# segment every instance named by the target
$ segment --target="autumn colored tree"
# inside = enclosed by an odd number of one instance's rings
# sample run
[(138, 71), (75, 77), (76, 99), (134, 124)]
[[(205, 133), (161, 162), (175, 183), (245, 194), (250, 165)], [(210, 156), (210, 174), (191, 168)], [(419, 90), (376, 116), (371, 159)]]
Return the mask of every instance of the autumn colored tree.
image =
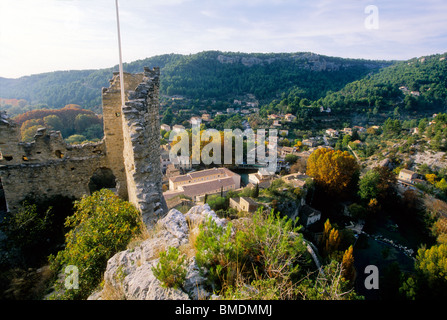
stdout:
[(354, 260), (353, 253), (353, 247), (352, 245), (343, 253), (342, 266), (343, 270), (342, 271), (342, 276), (347, 280), (353, 283), (355, 276)]
[(44, 127), (44, 123), (43, 123), (42, 119), (32, 119), (25, 121), (21, 126), (21, 137), (22, 141), (27, 142), (29, 142), (34, 141), (33, 140), (38, 128), (43, 127)]
[(316, 185), (320, 187), (329, 194), (339, 196), (345, 194), (356, 183), (359, 171), (359, 167), (354, 157), (347, 152), (337, 151), (324, 148), (319, 148), (311, 154), (307, 162), (307, 169), (306, 174), (314, 178)]
[(424, 299), (443, 299), (447, 298), (447, 244), (441, 244), (439, 245), (435, 245), (428, 249), (423, 247), (419, 249), (416, 257), (415, 266), (417, 277), (417, 288), (420, 297)]
[[(83, 109), (77, 105), (72, 104), (68, 105), (61, 109), (41, 109), (29, 111), (23, 114), (21, 114), (15, 117), (14, 120), (18, 125), (22, 127), (25, 122), (29, 120), (37, 120), (42, 122), (41, 125), (45, 127), (44, 119), (50, 116), (58, 116), (62, 124), (63, 130), (61, 131), (64, 137), (67, 137), (76, 133), (75, 123), (77, 115), (86, 115), (89, 120), (95, 122), (89, 125), (97, 124), (101, 124), (101, 120), (95, 113), (90, 110)], [(54, 120), (56, 118), (49, 118)], [(51, 126), (51, 123), (47, 124)], [(86, 130), (86, 127), (82, 128)], [(79, 134), (83, 132), (77, 132)]]
[(328, 255), (332, 255), (331, 254), (336, 252), (338, 249), (340, 242), (340, 237), (339, 232), (337, 229), (333, 228), (330, 231), (328, 239), (326, 241), (325, 246), (325, 250)]
[(426, 174), (425, 177), (428, 182), (433, 185), (436, 183), (437, 176), (434, 174)]
[(340, 244), (340, 235), (337, 229), (333, 227), (332, 226), (329, 219), (327, 219), (324, 225), (324, 229), (321, 241), (323, 255), (330, 257), (331, 255), (337, 251)]

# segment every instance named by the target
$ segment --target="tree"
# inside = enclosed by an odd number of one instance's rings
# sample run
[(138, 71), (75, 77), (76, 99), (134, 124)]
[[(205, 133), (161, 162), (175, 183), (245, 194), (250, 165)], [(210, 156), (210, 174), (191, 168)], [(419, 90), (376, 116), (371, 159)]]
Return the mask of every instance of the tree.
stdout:
[(52, 212), (51, 208), (47, 209), (43, 214), (39, 214), (38, 209), (36, 204), (31, 204), (25, 201), (15, 213), (8, 212), (4, 219), (0, 224), (0, 229), (7, 237), (8, 241), (15, 247), (21, 250), (23, 254), (27, 257), (44, 245), (46, 241), (48, 230), (51, 224), (51, 220)]
[(253, 189), (252, 196), (254, 198), (258, 198), (259, 194), (259, 184), (257, 183)]
[(437, 177), (436, 174), (433, 174), (429, 173), (425, 175), (426, 180), (431, 184), (434, 185), (436, 182)]
[[(66, 234), (65, 248), (55, 256), (50, 256), (50, 267), (55, 273), (59, 272), (67, 265), (75, 265), (79, 270), (79, 289), (70, 289), (63, 291), (62, 296), (56, 293), (56, 298), (69, 299), (86, 299), (100, 282), (108, 261), (115, 253), (125, 249), (131, 238), (139, 233), (142, 225), (140, 213), (132, 204), (121, 199), (110, 190), (102, 189), (89, 196), (85, 196), (80, 200), (75, 202), (75, 214), (67, 218), (65, 226), (72, 229)], [(63, 283), (56, 282), (56, 288), (63, 289)]]
[(291, 154), (289, 154), (285, 156), (285, 161), (289, 163), (289, 164), (293, 164), (297, 161), (299, 157), (297, 155)]
[(340, 236), (338, 230), (332, 226), (329, 219), (327, 219), (324, 225), (324, 229), (321, 241), (322, 247), (322, 249), (324, 256), (330, 257), (331, 255), (337, 251), (340, 243)]
[(418, 250), (415, 263), (416, 275), (416, 284), (409, 285), (408, 280), (407, 283), (411, 290), (417, 290), (416, 296), (425, 299), (443, 299), (447, 298), (447, 245), (443, 244), (435, 245), (428, 249), (423, 247)]
[(22, 141), (25, 142), (31, 142), (33, 141), (38, 129), (43, 127), (40, 125), (35, 125), (25, 129), (22, 133)]
[(359, 184), (359, 189), (358, 193), (360, 197), (364, 200), (368, 201), (372, 199), (378, 199), (383, 200), (393, 195), (394, 193), (394, 187), (396, 183), (396, 178), (394, 174), (390, 170), (385, 167), (376, 167), (369, 171), (360, 179)]
[(358, 193), (361, 198), (365, 200), (369, 200), (372, 199), (377, 198), (378, 190), (377, 186), (379, 183), (380, 177), (379, 173), (373, 170), (370, 170), (360, 179), (359, 184), (359, 189)]
[(340, 242), (340, 237), (339, 232), (336, 228), (332, 228), (330, 231), (328, 239), (326, 240), (325, 247), (326, 254), (329, 256), (333, 253), (334, 253), (338, 250)]
[(302, 173), (306, 172), (306, 168), (307, 164), (306, 160), (303, 158), (299, 158), (296, 162), (291, 165), (290, 169), (290, 173), (295, 173), (302, 172)]
[(69, 144), (80, 144), (87, 140), (87, 138), (85, 136), (77, 134), (73, 135), (72, 135), (66, 139), (66, 142)]
[(43, 118), (43, 121), (45, 125), (45, 127), (51, 130), (60, 131), (62, 132), (64, 128), (64, 126), (60, 118), (56, 115), (50, 115)]
[(359, 167), (354, 157), (347, 152), (337, 151), (324, 148), (319, 148), (312, 153), (309, 158), (307, 164), (307, 175), (313, 177), (316, 184), (331, 195), (342, 195), (352, 188), (358, 177)]
[(342, 274), (345, 279), (353, 283), (355, 276), (354, 260), (353, 253), (353, 247), (352, 245), (344, 252), (342, 262), (342, 267), (343, 269)]
[(95, 116), (97, 115), (87, 114), (78, 114), (75, 119), (74, 122), (74, 127), (77, 133), (81, 134), (82, 133), (89, 127), (96, 124), (99, 124), (99, 119)]

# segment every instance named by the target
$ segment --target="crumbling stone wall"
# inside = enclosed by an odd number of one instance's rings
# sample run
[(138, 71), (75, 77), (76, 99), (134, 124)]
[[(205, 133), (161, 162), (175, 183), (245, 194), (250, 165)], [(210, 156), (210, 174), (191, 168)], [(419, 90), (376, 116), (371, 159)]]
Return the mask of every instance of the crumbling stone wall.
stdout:
[[(122, 113), (120, 85), (120, 81), (119, 72), (114, 72), (112, 80), (111, 78), (109, 88), (103, 88), (102, 93), (102, 103), (104, 130), (104, 142), (106, 146), (109, 167), (116, 177), (117, 183), (117, 194), (124, 199), (128, 200), (128, 194), (126, 178), (126, 174), (124, 166), (124, 158), (123, 154), (124, 146), (122, 120)], [(136, 74), (124, 73), (124, 83), (126, 99), (130, 91), (134, 90), (143, 79), (143, 73)]]
[(0, 175), (9, 211), (16, 211), (26, 197), (35, 198), (49, 198), (56, 195), (79, 198), (85, 194), (89, 194), (88, 186), (90, 178), (96, 169), (107, 165), (105, 148), (103, 142), (73, 146), (65, 143), (60, 133), (56, 131), (48, 131), (44, 128), (38, 129), (33, 142), (29, 143), (20, 142), (13, 145), (4, 140), (3, 132), (11, 131), (11, 136), (15, 136), (12, 131), (20, 129), (9, 119), (3, 114), (3, 122), (0, 128), (2, 158), (0, 162)]
[(44, 128), (39, 129), (31, 143), (20, 142), (20, 129), (4, 112), (0, 114), (0, 150), (2, 154), (0, 161), (0, 175), (9, 211), (15, 211), (26, 197), (43, 198), (59, 195), (77, 198), (90, 194), (89, 183), (95, 172), (100, 169), (110, 169), (115, 178), (117, 195), (130, 201), (140, 210), (146, 223), (151, 224), (161, 216), (167, 209), (162, 193), (162, 180), (160, 164), (159, 131), (159, 68), (151, 69), (145, 68), (143, 73), (135, 74), (124, 73), (126, 101), (125, 106), (121, 106), (119, 73), (115, 73), (110, 83), (110, 87), (102, 89), (104, 126), (104, 138), (101, 142), (74, 146), (66, 144), (59, 131), (49, 131)]
[(152, 224), (162, 216), (163, 212), (167, 212), (167, 209), (162, 192), (162, 184), (160, 158), (160, 138), (159, 107), (159, 69), (155, 68), (152, 70), (145, 68), (143, 81), (136, 87), (135, 91), (129, 93), (128, 98), (122, 110), (122, 118), (124, 146), (124, 160), (125, 170), (127, 174), (127, 182), (129, 199), (142, 213), (144, 221), (147, 225)]

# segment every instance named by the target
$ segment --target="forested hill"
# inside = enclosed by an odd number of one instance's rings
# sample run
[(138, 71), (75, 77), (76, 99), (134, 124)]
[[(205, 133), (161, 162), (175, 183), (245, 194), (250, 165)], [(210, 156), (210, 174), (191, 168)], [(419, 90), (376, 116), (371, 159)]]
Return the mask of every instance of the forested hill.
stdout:
[(447, 53), (444, 53), (398, 62), (374, 74), (348, 84), (338, 92), (330, 93), (324, 98), (314, 102), (318, 106), (330, 107), (334, 111), (338, 111), (343, 113), (356, 112), (366, 113), (370, 112), (374, 114), (394, 110), (398, 113), (417, 114), (435, 112), (445, 112), (447, 105)]
[[(300, 92), (300, 96), (313, 100), (324, 97), (328, 91), (336, 91), (353, 81), (358, 80), (394, 63), (389, 61), (378, 61), (336, 58), (310, 53), (282, 53), (260, 54), (234, 53), (213, 51), (188, 55), (168, 54), (140, 60), (124, 65), (124, 70), (128, 72), (141, 72), (144, 66), (159, 66), (161, 70), (161, 95), (179, 95), (193, 99), (212, 99), (222, 101), (228, 101), (238, 95), (247, 94), (254, 94), (257, 99), (267, 101), (275, 98), (284, 91)], [(0, 98), (9, 99), (24, 99), (31, 105), (41, 104), (58, 109), (68, 104), (76, 104), (96, 112), (101, 112), (101, 87), (107, 87), (113, 71), (117, 71), (118, 66), (106, 69), (75, 71), (62, 71), (40, 74), (13, 79), (0, 78)], [(3, 105), (0, 108), (5, 109), (12, 107)]]

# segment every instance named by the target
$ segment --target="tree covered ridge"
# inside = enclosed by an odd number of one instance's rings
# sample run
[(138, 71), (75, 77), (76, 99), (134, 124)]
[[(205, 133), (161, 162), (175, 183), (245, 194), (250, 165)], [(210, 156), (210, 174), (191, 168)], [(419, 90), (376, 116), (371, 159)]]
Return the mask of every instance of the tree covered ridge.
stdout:
[[(277, 94), (295, 87), (302, 88), (303, 94), (306, 98), (314, 99), (322, 97), (329, 90), (334, 91), (338, 90), (348, 83), (362, 78), (371, 72), (390, 65), (391, 61), (376, 61), (330, 57), (308, 53), (271, 53), (267, 54), (255, 53), (251, 54), (214, 51), (207, 51), (188, 55), (166, 54), (124, 64), (124, 71), (133, 73), (142, 71), (143, 67), (159, 66), (162, 74), (160, 92), (165, 95), (182, 95), (192, 99), (227, 99), (229, 95), (252, 93), (259, 99), (273, 99)], [(31, 104), (43, 104), (57, 109), (69, 104), (77, 104), (99, 113), (101, 112), (101, 87), (107, 87), (112, 72), (118, 70), (118, 65), (107, 69), (74, 71), (60, 71), (27, 76), (16, 79), (0, 78), (0, 97), (5, 98), (25, 99)]]

